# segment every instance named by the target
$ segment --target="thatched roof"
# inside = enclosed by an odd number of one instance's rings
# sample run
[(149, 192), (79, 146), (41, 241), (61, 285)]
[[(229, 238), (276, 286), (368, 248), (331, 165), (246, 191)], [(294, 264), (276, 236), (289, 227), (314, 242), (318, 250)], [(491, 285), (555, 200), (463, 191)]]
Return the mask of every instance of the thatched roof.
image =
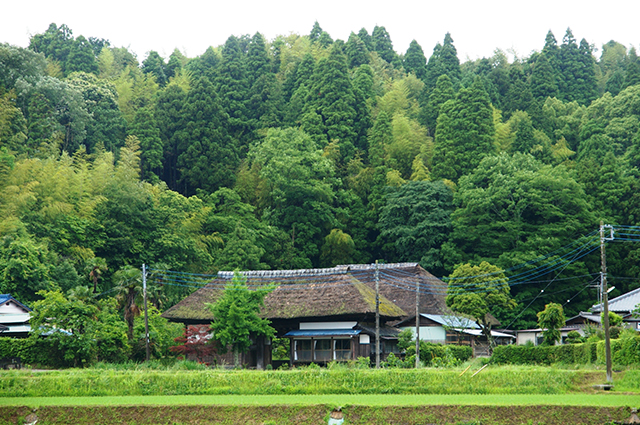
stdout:
[[(276, 289), (267, 295), (261, 315), (272, 320), (281, 319), (325, 318), (334, 317), (363, 317), (375, 314), (375, 282), (373, 265), (346, 265), (325, 269), (283, 270), (277, 271), (255, 271), (239, 272), (246, 277), (249, 285), (276, 283)], [(423, 289), (432, 275), (414, 263), (379, 265), (380, 289), (380, 313), (383, 320), (391, 320), (406, 316), (415, 310), (415, 292), (401, 286), (398, 275), (405, 279), (421, 279)], [(209, 285), (197, 291), (166, 311), (162, 316), (174, 321), (187, 322), (208, 322), (214, 319), (206, 304), (215, 302), (222, 293), (223, 287), (233, 275), (233, 272), (221, 272)], [(420, 301), (428, 312), (440, 312), (439, 308), (444, 305), (444, 299), (434, 299), (434, 295), (423, 294)], [(402, 306), (409, 307), (406, 311)]]

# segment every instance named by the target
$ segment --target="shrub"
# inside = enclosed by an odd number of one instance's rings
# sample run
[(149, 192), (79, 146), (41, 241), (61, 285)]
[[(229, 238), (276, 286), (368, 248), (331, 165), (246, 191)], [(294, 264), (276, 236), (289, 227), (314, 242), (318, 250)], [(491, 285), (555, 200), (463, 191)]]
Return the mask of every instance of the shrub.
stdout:
[(38, 362), (37, 355), (40, 351), (37, 342), (29, 339), (22, 339), (7, 337), (0, 337), (0, 358), (11, 357), (20, 357), (23, 363), (34, 363)]
[(356, 368), (361, 369), (366, 369), (370, 368), (371, 363), (371, 359), (368, 357), (358, 357), (356, 361)]
[(432, 366), (437, 368), (441, 368), (454, 367), (460, 365), (461, 361), (453, 355), (453, 351), (450, 346), (445, 346), (443, 351), (443, 355), (440, 357), (436, 357), (432, 362)]
[(579, 332), (574, 330), (575, 331), (572, 331), (568, 332), (567, 337), (565, 341), (568, 344), (574, 344), (581, 343), (585, 342), (586, 338), (582, 337), (580, 333)]
[[(435, 358), (442, 358), (446, 356), (446, 350), (448, 350), (451, 356), (461, 363), (472, 357), (473, 353), (472, 348), (468, 346), (435, 344), (423, 341), (420, 341), (420, 358), (421, 362), (430, 367)], [(407, 349), (407, 355), (415, 354), (415, 349)]]

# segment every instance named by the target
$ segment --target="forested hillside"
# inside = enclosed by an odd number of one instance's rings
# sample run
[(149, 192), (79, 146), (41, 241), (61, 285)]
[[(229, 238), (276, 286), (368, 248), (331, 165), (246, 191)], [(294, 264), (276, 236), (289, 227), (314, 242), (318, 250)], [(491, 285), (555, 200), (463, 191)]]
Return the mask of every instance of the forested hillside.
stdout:
[[(0, 43), (0, 293), (10, 293), (25, 304), (39, 299), (39, 289), (71, 290), (80, 285), (106, 293), (116, 286), (115, 273), (145, 263), (155, 268), (194, 273), (214, 273), (218, 270), (307, 268), (349, 263), (416, 261), (437, 276), (449, 276), (456, 264), (488, 262), (506, 270), (565, 247), (597, 229), (600, 219), (609, 224), (640, 225), (640, 63), (635, 50), (612, 41), (596, 51), (583, 39), (579, 42), (568, 28), (560, 43), (550, 31), (536, 53), (510, 61), (502, 50), (490, 57), (461, 63), (450, 33), (429, 52), (414, 40), (406, 52), (394, 52), (391, 36), (382, 26), (352, 32), (347, 40), (335, 40), (316, 23), (309, 34), (282, 36), (267, 41), (261, 34), (235, 36), (191, 59), (176, 49), (167, 59), (152, 51), (141, 61), (126, 48), (111, 46), (108, 40), (74, 35), (70, 27), (53, 25), (32, 37), (28, 49)], [(564, 303), (567, 317), (596, 303), (596, 291), (587, 287), (601, 269), (598, 251), (530, 281), (514, 285), (511, 290), (520, 307), (499, 317), (509, 323), (543, 288), (547, 288), (515, 325), (531, 326), (546, 302)], [(612, 296), (639, 286), (640, 244), (613, 244), (606, 248), (610, 279), (617, 288)], [(153, 294), (160, 309), (179, 300), (190, 288), (164, 285)]]

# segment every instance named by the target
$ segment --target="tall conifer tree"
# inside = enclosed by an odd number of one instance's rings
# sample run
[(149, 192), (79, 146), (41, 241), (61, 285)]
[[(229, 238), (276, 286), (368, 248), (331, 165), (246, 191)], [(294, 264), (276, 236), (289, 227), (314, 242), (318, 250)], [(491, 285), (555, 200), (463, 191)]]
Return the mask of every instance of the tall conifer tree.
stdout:
[(424, 81), (426, 77), (426, 58), (423, 51), (421, 47), (416, 40), (412, 40), (404, 58), (404, 67), (407, 73), (414, 73), (419, 79)]
[(455, 180), (471, 172), (480, 162), (484, 157), (494, 152), (493, 138), (495, 131), (493, 123), (493, 114), (488, 95), (483, 86), (480, 78), (476, 77), (473, 84), (468, 88), (460, 89), (456, 96), (455, 100), (449, 101), (442, 106), (436, 129), (433, 165), (433, 174), (440, 178)]
[(176, 135), (179, 154), (177, 164), (181, 172), (178, 186), (185, 195), (192, 195), (199, 189), (212, 193), (221, 187), (231, 187), (235, 179), (235, 173), (239, 163), (239, 150), (237, 144), (229, 135), (227, 131), (229, 117), (221, 106), (213, 86), (206, 78), (199, 78), (194, 84), (188, 95), (184, 106), (182, 110), (181, 129)]
[(352, 32), (349, 37), (345, 46), (345, 52), (348, 58), (349, 67), (354, 68), (364, 64), (368, 64), (369, 60), (369, 52), (364, 42), (360, 38), (360, 37)]
[(306, 107), (306, 112), (314, 112), (321, 117), (322, 130), (326, 138), (325, 144), (334, 141), (339, 143), (342, 159), (350, 158), (353, 154), (353, 150), (356, 143), (357, 112), (355, 108), (356, 98), (349, 75), (345, 56), (339, 47), (334, 46), (327, 58), (323, 58), (318, 62), (314, 73), (313, 82), (310, 92), (310, 99)]
[(245, 64), (245, 59), (239, 39), (234, 36), (230, 36), (222, 47), (222, 60), (217, 69), (217, 75), (215, 81), (215, 86), (220, 105), (229, 117), (228, 122), (228, 134), (236, 140), (239, 145), (245, 147), (252, 138), (252, 131), (248, 109), (246, 104), (248, 100), (250, 87)]
[(371, 36), (374, 49), (379, 55), (383, 59), (389, 63), (394, 63), (397, 55), (393, 49), (393, 47), (390, 36), (385, 27), (381, 26), (375, 26)]

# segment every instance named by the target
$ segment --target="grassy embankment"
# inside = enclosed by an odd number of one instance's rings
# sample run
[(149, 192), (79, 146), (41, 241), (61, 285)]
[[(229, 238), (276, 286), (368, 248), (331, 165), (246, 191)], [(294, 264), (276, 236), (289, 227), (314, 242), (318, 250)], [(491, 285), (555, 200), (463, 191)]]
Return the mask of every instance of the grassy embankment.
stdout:
[(259, 424), (279, 423), (325, 424), (328, 413), (334, 406), (342, 406), (348, 424), (406, 423), (481, 423), (485, 424), (554, 423), (572, 423), (599, 424), (628, 419), (631, 407), (640, 407), (640, 370), (631, 370), (615, 374), (615, 391), (606, 393), (596, 392), (591, 385), (604, 382), (604, 372), (595, 370), (571, 370), (537, 367), (490, 367), (473, 377), (474, 368), (461, 376), (462, 369), (450, 370), (423, 369), (419, 370), (302, 369), (287, 371), (253, 371), (117, 370), (91, 369), (37, 372), (27, 370), (0, 372), (0, 424), (18, 423), (33, 407), (38, 407), (39, 424), (87, 423), (172, 424), (238, 423)]

